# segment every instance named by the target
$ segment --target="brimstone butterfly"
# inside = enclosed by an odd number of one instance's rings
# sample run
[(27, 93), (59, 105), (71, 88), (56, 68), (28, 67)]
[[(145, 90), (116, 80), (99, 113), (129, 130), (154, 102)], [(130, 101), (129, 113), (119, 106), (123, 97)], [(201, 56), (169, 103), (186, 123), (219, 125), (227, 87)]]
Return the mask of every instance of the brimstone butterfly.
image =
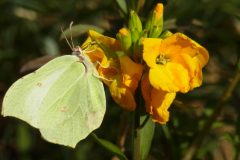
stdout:
[(99, 78), (98, 73), (94, 65), (81, 49), (80, 47), (75, 49), (72, 55), (61, 56), (52, 60), (34, 72), (27, 75), (16, 81), (8, 90), (4, 98), (2, 108), (2, 114), (5, 116), (12, 116), (23, 120), (40, 130), (41, 134), (47, 141), (72, 147), (75, 147), (77, 143), (88, 135), (94, 130), (99, 127), (102, 122), (106, 108), (106, 102), (103, 84)]

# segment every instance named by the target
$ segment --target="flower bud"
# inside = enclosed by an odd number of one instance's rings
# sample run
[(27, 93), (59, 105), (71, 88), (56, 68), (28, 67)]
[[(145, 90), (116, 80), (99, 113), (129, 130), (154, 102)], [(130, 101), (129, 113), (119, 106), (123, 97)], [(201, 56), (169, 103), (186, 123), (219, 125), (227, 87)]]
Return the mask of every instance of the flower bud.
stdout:
[(123, 50), (128, 51), (132, 44), (132, 41), (131, 34), (127, 28), (121, 28), (118, 33), (116, 37), (117, 37), (117, 38), (120, 42), (123, 49)]
[(138, 29), (134, 29), (132, 30), (131, 31), (132, 43), (134, 44), (139, 40), (140, 36), (140, 35), (137, 30)]
[(135, 11), (131, 11), (130, 13), (130, 17), (128, 26), (130, 30), (135, 30), (136, 29), (140, 35), (141, 31), (142, 33), (142, 24), (140, 19), (136, 13)]
[(158, 3), (155, 8), (150, 15), (147, 20), (145, 28), (148, 32), (149, 34), (148, 38), (149, 37), (155, 38), (157, 37), (161, 34), (163, 27), (163, 5), (162, 3)]
[(162, 28), (157, 26), (153, 26), (152, 30), (150, 30), (149, 37), (155, 38), (159, 37), (160, 33), (161, 35), (162, 29)]
[(161, 40), (162, 39), (164, 39), (174, 34), (168, 30), (165, 31), (160, 35)]

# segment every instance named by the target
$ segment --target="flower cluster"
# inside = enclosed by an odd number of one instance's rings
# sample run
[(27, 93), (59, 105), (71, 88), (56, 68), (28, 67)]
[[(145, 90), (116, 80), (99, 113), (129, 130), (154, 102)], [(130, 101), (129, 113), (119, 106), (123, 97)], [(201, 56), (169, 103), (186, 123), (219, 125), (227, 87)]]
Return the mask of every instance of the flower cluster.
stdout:
[(128, 28), (122, 28), (117, 35), (117, 39), (105, 36), (94, 31), (89, 31), (89, 36), (86, 43), (92, 41), (97, 43), (97, 48), (88, 54), (90, 58), (93, 62), (98, 62), (97, 69), (102, 80), (107, 85), (114, 100), (117, 103), (125, 109), (131, 111), (135, 110), (136, 106), (135, 95), (136, 89), (140, 86), (141, 88), (142, 96), (145, 101), (146, 110), (152, 117), (153, 121), (164, 124), (169, 120), (169, 113), (168, 109), (175, 98), (177, 92), (185, 93), (201, 85), (202, 81), (202, 69), (208, 61), (209, 55), (206, 49), (182, 33), (177, 33), (173, 34), (168, 31), (162, 32), (163, 24), (163, 5), (159, 3), (149, 16), (143, 28), (142, 23), (137, 15), (133, 10), (131, 13)]

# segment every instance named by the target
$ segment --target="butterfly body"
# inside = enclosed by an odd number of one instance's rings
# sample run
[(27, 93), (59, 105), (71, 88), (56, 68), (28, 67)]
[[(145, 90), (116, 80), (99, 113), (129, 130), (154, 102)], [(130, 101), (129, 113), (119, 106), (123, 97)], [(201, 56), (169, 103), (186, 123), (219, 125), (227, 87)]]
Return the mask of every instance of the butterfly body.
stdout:
[[(75, 56), (79, 57), (80, 62), (82, 62), (85, 67), (86, 71), (86, 73), (91, 73), (97, 70), (95, 68), (94, 66), (88, 57), (85, 53), (81, 48), (82, 47), (76, 46), (76, 47), (72, 49), (72, 55), (77, 55)], [(97, 75), (96, 72), (93, 74)]]

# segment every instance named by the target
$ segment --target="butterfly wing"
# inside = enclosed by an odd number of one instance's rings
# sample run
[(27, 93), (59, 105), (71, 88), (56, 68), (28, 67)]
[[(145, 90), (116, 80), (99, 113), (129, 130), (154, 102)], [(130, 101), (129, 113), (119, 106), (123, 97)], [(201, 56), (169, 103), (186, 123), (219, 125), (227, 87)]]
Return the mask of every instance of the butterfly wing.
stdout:
[[(98, 78), (92, 74), (88, 74), (84, 72), (81, 76), (73, 78), (76, 81), (72, 81), (70, 86), (57, 99), (53, 102), (52, 98), (56, 93), (58, 87), (66, 83), (70, 76), (69, 74), (66, 78), (63, 74), (62, 80), (54, 84), (54, 85), (49, 93), (49, 96), (44, 101), (46, 104), (51, 103), (48, 108), (46, 107), (43, 113), (40, 126), (40, 130), (42, 134), (45, 139), (51, 139), (51, 142), (55, 143), (59, 143), (66, 144), (72, 147), (76, 145), (79, 140), (84, 139), (90, 133), (95, 129), (99, 127), (103, 119), (105, 113), (106, 107), (106, 103), (104, 90), (102, 82)], [(61, 142), (58, 141), (61, 140)]]
[(25, 76), (13, 84), (4, 96), (2, 114), (5, 116), (12, 116), (23, 120), (35, 127), (40, 129), (42, 136), (48, 141), (73, 147), (82, 139), (86, 137), (91, 131), (99, 127), (102, 121), (105, 111), (105, 106), (106, 106), (104, 90), (102, 82), (92, 74), (86, 74), (84, 65), (80, 62), (78, 57), (69, 55), (56, 58), (39, 69), (35, 72)]

